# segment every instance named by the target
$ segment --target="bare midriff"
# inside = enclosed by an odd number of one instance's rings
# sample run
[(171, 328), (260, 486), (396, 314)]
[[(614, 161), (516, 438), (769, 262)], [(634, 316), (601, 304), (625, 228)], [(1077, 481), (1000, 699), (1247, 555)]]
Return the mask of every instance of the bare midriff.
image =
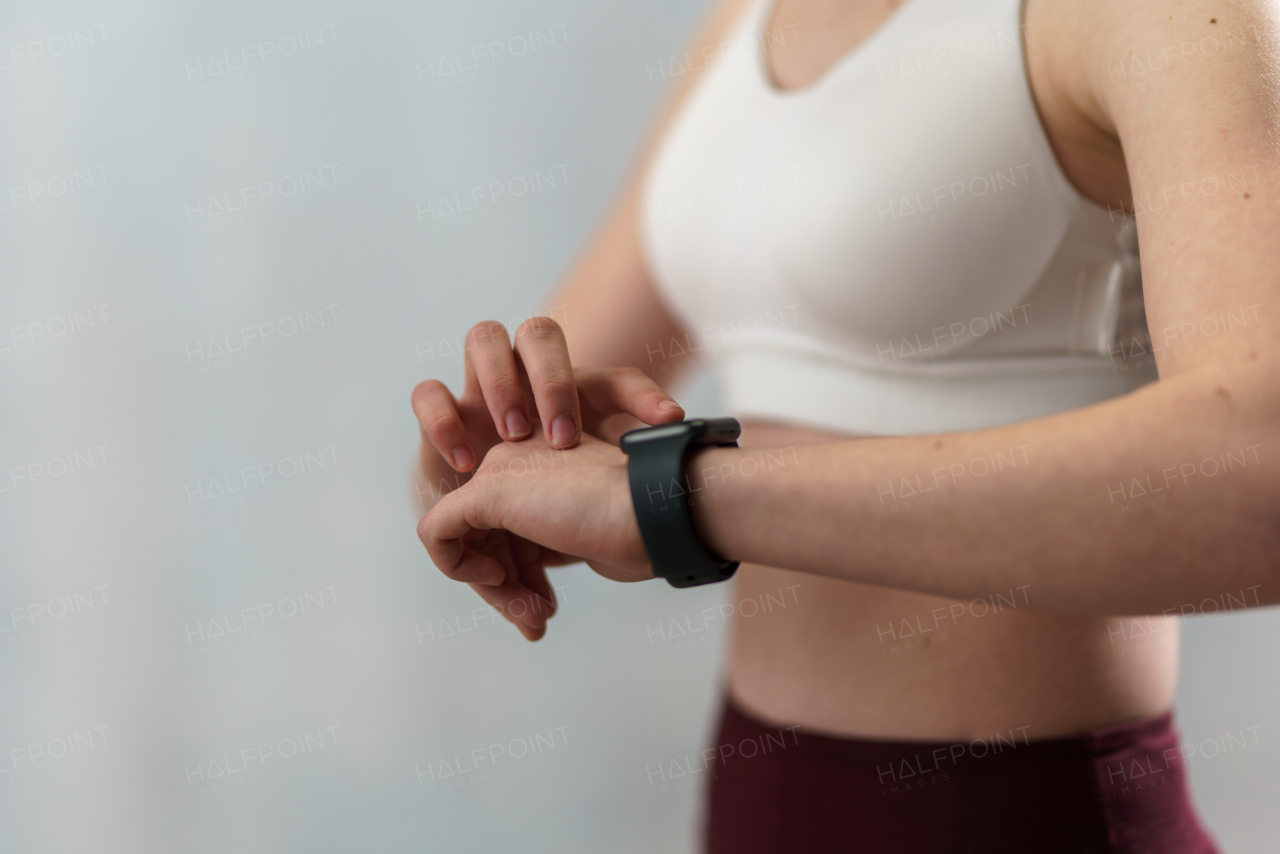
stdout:
[[(1037, 608), (1035, 589), (991, 590), (981, 598), (963, 601), (744, 563), (733, 581), (734, 618), (729, 651), (729, 691), (740, 706), (769, 723), (855, 737), (942, 741), (973, 739), (1011, 731), (1030, 740), (1058, 737), (1160, 714), (1172, 705), (1178, 670), (1179, 630), (1177, 617), (1084, 617), (1059, 614)], [(842, 435), (747, 420), (740, 443), (744, 447), (781, 447), (841, 440)], [(856, 548), (858, 519), (848, 519), (850, 546)]]

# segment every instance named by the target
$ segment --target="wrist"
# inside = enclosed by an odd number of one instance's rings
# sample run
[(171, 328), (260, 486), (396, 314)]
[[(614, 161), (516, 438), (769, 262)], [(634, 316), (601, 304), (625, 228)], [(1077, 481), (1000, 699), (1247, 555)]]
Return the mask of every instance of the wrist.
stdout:
[(692, 450), (685, 458), (685, 471), (690, 493), (690, 511), (695, 531), (706, 550), (726, 560), (741, 561), (740, 544), (734, 542), (732, 521), (734, 517), (733, 507), (736, 489), (735, 477), (740, 467), (740, 461), (745, 451), (739, 448), (727, 447), (705, 447)]

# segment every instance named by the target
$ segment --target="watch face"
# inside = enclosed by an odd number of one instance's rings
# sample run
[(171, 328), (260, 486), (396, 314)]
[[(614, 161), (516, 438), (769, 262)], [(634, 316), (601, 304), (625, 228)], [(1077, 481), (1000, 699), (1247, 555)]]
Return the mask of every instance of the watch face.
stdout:
[(626, 453), (632, 448), (651, 443), (655, 443), (685, 437), (694, 445), (720, 444), (725, 445), (735, 443), (740, 436), (741, 428), (739, 422), (733, 418), (717, 418), (715, 419), (693, 419), (677, 423), (637, 429), (623, 434), (619, 441), (620, 448)]

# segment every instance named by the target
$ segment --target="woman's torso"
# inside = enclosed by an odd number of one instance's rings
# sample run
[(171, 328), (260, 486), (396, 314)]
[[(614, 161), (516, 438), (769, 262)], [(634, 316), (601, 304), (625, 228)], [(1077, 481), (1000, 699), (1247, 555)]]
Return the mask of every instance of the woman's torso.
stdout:
[[(645, 246), (655, 277), (690, 335), (683, 344), (713, 351), (727, 385), (730, 409), (744, 419), (743, 445), (774, 446), (833, 440), (842, 436), (943, 432), (994, 425), (1102, 400), (1154, 379), (1154, 366), (1128, 357), (1145, 342), (1129, 222), (1079, 196), (1055, 161), (1027, 89), (1014, 104), (1025, 84), (1017, 0), (909, 0), (878, 29), (889, 10), (855, 5), (842, 26), (812, 2), (751, 0), (723, 55), (698, 84), (655, 161), (646, 196)], [(1176, 680), (1178, 637), (1174, 621), (1069, 618), (1036, 610), (1032, 590), (993, 591), (988, 601), (959, 602), (744, 564), (733, 597), (767, 604), (750, 619), (738, 608), (730, 657), (730, 691), (761, 718), (839, 734), (907, 738), (962, 738), (1027, 726), (1031, 738), (1045, 738), (1158, 713), (1171, 703)], [(978, 317), (1015, 319), (995, 334), (972, 322)], [(1006, 196), (977, 197), (983, 175)], [(805, 54), (803, 32), (824, 33)], [(745, 55), (767, 42), (773, 59)], [(842, 397), (840, 406), (814, 404), (823, 395)], [(761, 38), (773, 11), (773, 39)], [(802, 88), (778, 92), (791, 78)], [(834, 65), (810, 58), (826, 51)]]

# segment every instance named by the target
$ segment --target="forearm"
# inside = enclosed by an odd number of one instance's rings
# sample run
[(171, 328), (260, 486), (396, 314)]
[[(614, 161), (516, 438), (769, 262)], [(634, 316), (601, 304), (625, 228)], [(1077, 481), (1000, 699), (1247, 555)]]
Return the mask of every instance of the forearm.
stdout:
[(697, 497), (694, 519), (711, 549), (723, 557), (964, 599), (1031, 584), (1038, 607), (1070, 613), (1152, 613), (1251, 587), (1250, 605), (1280, 601), (1280, 473), (1275, 454), (1280, 445), (1276, 395), (1267, 392), (1269, 377), (1241, 372), (1228, 376), (1202, 372), (1156, 383), (1125, 397), (1048, 418), (980, 431), (952, 435), (856, 440), (775, 451), (714, 449), (696, 455), (688, 469)]

